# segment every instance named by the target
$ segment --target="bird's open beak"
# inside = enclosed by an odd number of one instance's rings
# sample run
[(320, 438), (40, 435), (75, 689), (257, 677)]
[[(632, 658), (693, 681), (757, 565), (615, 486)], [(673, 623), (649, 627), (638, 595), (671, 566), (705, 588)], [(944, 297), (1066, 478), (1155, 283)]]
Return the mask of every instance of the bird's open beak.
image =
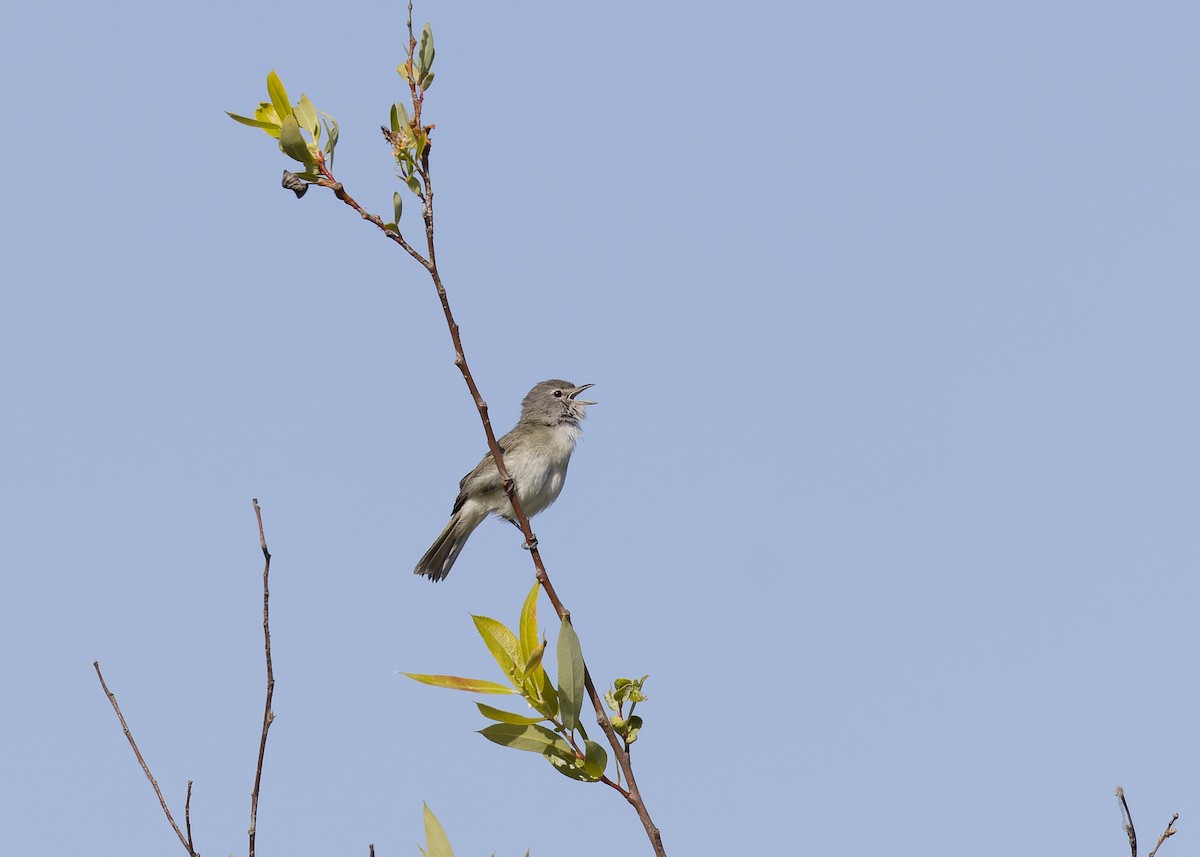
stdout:
[(578, 404), (585, 405), (592, 405), (597, 404), (597, 402), (576, 400), (576, 396), (587, 389), (595, 385), (590, 383), (572, 389), (568, 394), (568, 398), (574, 401)]

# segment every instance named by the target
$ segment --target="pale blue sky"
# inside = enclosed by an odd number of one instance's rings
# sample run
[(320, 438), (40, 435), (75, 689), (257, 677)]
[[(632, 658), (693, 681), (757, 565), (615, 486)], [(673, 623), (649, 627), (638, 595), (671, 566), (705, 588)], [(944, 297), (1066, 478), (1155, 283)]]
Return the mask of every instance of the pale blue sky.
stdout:
[[(1181, 811), (1180, 834), (1162, 853), (1197, 849), (1197, 566), (1200, 70), (1200, 8), (1193, 3), (512, 4), (420, 4), (437, 37), (437, 83), (430, 92), (442, 267), (477, 377), (502, 432), (531, 384), (548, 376), (595, 383), (595, 406), (561, 501), (534, 524), (597, 679), (651, 674), (635, 765), (670, 854), (1127, 854), (1112, 787), (1125, 785), (1144, 841)], [(610, 790), (565, 781), (539, 759), (487, 744), (471, 699), (399, 679), (397, 669), (497, 677), (467, 614), (513, 620), (532, 575), (517, 532), (498, 522), (480, 528), (445, 584), (431, 585), (410, 570), (444, 523), (460, 477), (485, 450), (431, 287), (419, 268), (325, 192), (298, 201), (277, 186), (286, 161), (267, 138), (224, 117), (254, 108), (269, 68), (342, 122), (336, 172), (359, 202), (386, 214), (396, 185), (378, 128), (401, 91), (401, 4), (116, 3), (84, 6), (23, 4), (8, 11), (0, 48), (8, 153), (3, 230), (0, 608), (6, 746), (0, 778), (0, 852), (180, 854), (90, 668), (98, 657), (166, 794), (178, 809), (189, 777), (199, 851), (243, 854), (261, 706), (260, 560), (250, 498), (262, 501), (271, 548), (277, 693), (259, 820), (260, 854), (413, 854), (427, 800), (463, 855), (648, 854), (637, 818)]]

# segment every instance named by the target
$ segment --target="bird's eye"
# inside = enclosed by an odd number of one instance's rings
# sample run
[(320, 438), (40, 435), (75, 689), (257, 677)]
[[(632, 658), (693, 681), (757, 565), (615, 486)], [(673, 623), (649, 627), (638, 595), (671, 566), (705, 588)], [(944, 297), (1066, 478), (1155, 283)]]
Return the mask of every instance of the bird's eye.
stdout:
[(560, 398), (563, 394), (561, 390), (555, 390), (553, 394), (556, 398)]

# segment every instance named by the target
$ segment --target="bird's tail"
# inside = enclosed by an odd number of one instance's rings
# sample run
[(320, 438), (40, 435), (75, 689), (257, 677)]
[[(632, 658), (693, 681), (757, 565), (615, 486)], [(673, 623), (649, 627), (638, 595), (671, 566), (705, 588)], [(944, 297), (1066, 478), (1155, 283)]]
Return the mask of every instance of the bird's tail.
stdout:
[(462, 550), (469, 536), (482, 519), (472, 519), (463, 514), (465, 510), (460, 510), (454, 514), (445, 528), (417, 564), (414, 570), (415, 574), (428, 576), (431, 581), (439, 581), (447, 576)]

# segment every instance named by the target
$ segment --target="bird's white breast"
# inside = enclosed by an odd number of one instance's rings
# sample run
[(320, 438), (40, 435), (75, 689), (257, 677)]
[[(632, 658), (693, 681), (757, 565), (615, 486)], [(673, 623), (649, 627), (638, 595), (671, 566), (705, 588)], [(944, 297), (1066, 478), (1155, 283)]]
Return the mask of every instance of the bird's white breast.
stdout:
[(545, 509), (557, 499), (563, 487), (570, 458), (581, 431), (577, 425), (565, 423), (547, 428), (546, 433), (540, 433), (537, 442), (525, 444), (505, 456), (506, 464), (515, 481), (519, 500), (526, 514), (532, 516)]

